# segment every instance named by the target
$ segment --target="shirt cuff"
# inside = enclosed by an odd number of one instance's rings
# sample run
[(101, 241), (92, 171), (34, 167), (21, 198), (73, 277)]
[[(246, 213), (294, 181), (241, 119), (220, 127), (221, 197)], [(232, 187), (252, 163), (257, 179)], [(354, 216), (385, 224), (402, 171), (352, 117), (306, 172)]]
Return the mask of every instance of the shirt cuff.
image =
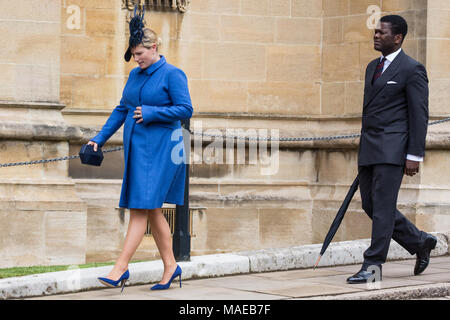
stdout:
[(406, 159), (408, 160), (420, 162), (423, 162), (423, 157), (421, 157), (413, 155), (407, 154), (407, 155)]

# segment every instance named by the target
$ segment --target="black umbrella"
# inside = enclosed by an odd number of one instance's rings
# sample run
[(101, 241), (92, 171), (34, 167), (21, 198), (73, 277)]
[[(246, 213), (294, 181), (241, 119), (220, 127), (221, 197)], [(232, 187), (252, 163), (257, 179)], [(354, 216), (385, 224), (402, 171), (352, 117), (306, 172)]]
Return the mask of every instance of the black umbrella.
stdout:
[(358, 188), (359, 182), (358, 175), (354, 181), (349, 190), (340, 208), (337, 213), (335, 218), (331, 225), (327, 235), (326, 236), (319, 256), (314, 266), (314, 270), (319, 263), (320, 260), (337, 231), (342, 221), (354, 194)]

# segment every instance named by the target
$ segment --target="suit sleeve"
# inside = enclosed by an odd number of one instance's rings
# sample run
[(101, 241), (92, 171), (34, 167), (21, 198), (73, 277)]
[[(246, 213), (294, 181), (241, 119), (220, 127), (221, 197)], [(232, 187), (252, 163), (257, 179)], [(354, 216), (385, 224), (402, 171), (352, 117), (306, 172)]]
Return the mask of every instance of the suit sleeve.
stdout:
[(173, 105), (169, 106), (154, 106), (142, 105), (142, 111), (143, 123), (146, 125), (152, 122), (171, 122), (190, 118), (192, 116), (193, 110), (189, 92), (187, 78), (184, 72), (179, 69), (173, 69), (168, 76), (168, 87), (169, 95), (172, 101)]
[(122, 98), (119, 105), (115, 107), (115, 108), (106, 122), (99, 133), (92, 139), (90, 141), (96, 142), (100, 147), (104, 145), (109, 138), (121, 127), (125, 120), (128, 112), (128, 110), (123, 103), (123, 98)]
[(429, 115), (428, 106), (428, 102), (429, 94), (427, 73), (423, 65), (418, 65), (410, 76), (406, 84), (406, 89), (408, 108), (409, 137), (408, 142), (407, 154), (423, 157), (425, 154), (425, 146)]

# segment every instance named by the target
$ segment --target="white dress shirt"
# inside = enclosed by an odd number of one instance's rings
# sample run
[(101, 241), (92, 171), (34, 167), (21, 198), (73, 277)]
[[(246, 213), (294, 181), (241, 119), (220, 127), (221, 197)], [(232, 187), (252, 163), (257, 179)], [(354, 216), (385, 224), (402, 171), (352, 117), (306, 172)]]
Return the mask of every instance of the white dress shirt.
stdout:
[[(401, 51), (402, 50), (400, 47), (400, 49), (386, 56), (386, 61), (385, 59), (383, 70), (382, 72), (384, 72)], [(423, 161), (423, 157), (407, 154), (406, 158), (409, 160), (421, 162)], [(380, 62), (385, 57), (381, 56), (380, 58)]]

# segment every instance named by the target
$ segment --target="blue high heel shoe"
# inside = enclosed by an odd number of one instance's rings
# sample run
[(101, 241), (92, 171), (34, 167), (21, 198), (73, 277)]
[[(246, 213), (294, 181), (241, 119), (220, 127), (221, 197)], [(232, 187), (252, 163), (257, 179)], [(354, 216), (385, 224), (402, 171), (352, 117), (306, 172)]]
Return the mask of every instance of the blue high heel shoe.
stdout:
[(129, 270), (126, 270), (119, 279), (115, 281), (107, 278), (102, 277), (98, 277), (98, 280), (103, 284), (109, 287), (117, 287), (120, 282), (121, 288), (121, 292), (123, 292), (124, 287), (125, 283), (129, 278)]
[(181, 273), (182, 275), (182, 270), (177, 264), (177, 267), (170, 279), (166, 284), (157, 284), (150, 288), (152, 290), (164, 290), (169, 288), (172, 282), (175, 278), (179, 276), (180, 278), (180, 289), (182, 285)]

